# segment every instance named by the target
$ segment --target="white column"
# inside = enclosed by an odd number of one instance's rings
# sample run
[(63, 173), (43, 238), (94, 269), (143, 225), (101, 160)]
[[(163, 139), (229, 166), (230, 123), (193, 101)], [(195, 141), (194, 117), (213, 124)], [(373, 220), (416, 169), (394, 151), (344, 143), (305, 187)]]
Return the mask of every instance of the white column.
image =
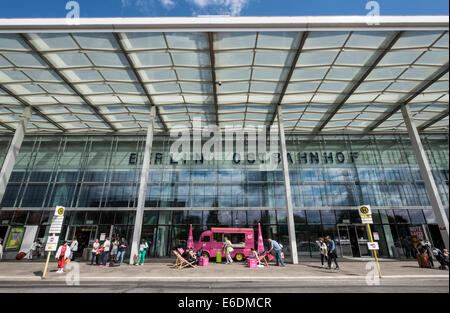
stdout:
[(26, 131), (27, 126), (29, 121), (31, 117), (31, 107), (27, 106), (29, 107), (25, 107), (22, 118), (19, 123), (15, 131), (14, 136), (10, 145), (6, 156), (3, 163), (0, 174), (0, 202), (1, 204), (8, 183), (16, 161), (16, 158), (20, 150)]
[(421, 175), (424, 180), (426, 191), (440, 229), (442, 238), (447, 249), (449, 248), (449, 225), (446, 213), (443, 206), (438, 190), (437, 186), (433, 177), (431, 169), (424, 149), (414, 121), (412, 118), (409, 106), (406, 104), (401, 107), (402, 113), (413, 148), (419, 167)]
[(142, 165), (140, 181), (138, 197), (138, 202), (136, 210), (136, 214), (132, 245), (131, 244), (130, 264), (134, 264), (135, 258), (138, 253), (138, 249), (141, 237), (143, 218), (147, 187), (148, 181), (150, 162), (153, 139), (154, 124), (156, 108), (157, 107), (153, 106), (151, 108), (147, 133), (146, 142), (143, 161)]
[(279, 105), (277, 110), (278, 116), (278, 123), (280, 136), (281, 150), (282, 161), (283, 169), (283, 174), (285, 190), (285, 194), (287, 210), (287, 218), (289, 237), (291, 249), (293, 264), (298, 264), (298, 258), (296, 236), (294, 220), (293, 208), (291, 192), (290, 177), (289, 173), (288, 164), (285, 135), (282, 111), (282, 107)]

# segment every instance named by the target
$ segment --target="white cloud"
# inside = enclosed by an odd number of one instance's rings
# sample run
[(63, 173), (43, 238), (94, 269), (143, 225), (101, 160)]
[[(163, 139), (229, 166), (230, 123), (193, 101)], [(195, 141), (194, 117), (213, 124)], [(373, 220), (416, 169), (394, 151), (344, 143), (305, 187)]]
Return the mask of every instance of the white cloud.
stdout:
[(243, 9), (251, 0), (185, 0), (197, 6), (202, 9), (206, 10), (210, 8), (214, 10), (214, 13), (225, 13), (233, 15), (239, 15)]
[(176, 5), (175, 0), (160, 0), (160, 1), (165, 8), (169, 9), (173, 8)]
[[(191, 11), (194, 15), (199, 14), (221, 14), (240, 15), (245, 6), (247, 6), (251, 0), (158, 0), (162, 6), (168, 10), (172, 9), (179, 3), (183, 1), (189, 4)], [(121, 0), (122, 7), (129, 7), (134, 4), (139, 10), (144, 11), (150, 11), (152, 7), (153, 11), (154, 9), (153, 4), (154, 0)]]

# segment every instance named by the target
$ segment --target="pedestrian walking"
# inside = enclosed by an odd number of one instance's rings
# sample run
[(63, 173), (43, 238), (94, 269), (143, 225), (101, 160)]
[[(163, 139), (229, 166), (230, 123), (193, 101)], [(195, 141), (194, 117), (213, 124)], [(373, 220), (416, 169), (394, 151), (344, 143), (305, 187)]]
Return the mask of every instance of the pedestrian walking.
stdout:
[(55, 258), (58, 260), (57, 273), (63, 273), (66, 262), (66, 260), (70, 258), (70, 252), (71, 254), (70, 248), (67, 241), (65, 241), (62, 246), (59, 247), (56, 254)]
[(136, 265), (136, 266), (143, 265), (144, 265), (145, 259), (146, 254), (149, 247), (145, 239), (141, 239), (141, 242), (139, 246), (139, 252), (138, 259)]
[(103, 249), (102, 256), (102, 265), (99, 266), (101, 267), (105, 267), (109, 259), (111, 243), (108, 236), (106, 238), (102, 246), (102, 251)]
[(328, 258), (328, 269), (331, 269), (332, 264), (333, 260), (335, 264), (335, 269), (338, 270), (340, 269), (338, 264), (337, 259), (336, 246), (334, 240), (332, 240), (330, 236), (328, 236), (326, 237), (327, 241), (327, 248)]
[(36, 240), (31, 246), (30, 250), (28, 254), (28, 259), (32, 261), (33, 255), (40, 256), (40, 251), (41, 245), (39, 240)]
[(91, 252), (92, 253), (91, 264), (92, 266), (94, 263), (94, 258), (97, 266), (98, 264), (99, 266), (99, 258), (100, 248), (100, 244), (98, 239), (95, 239), (95, 243), (94, 241), (93, 246)]
[(324, 238), (320, 237), (319, 240), (318, 244), (321, 258), (321, 263), (323, 268), (325, 265), (325, 261), (328, 262), (328, 248), (326, 243), (324, 239)]
[(71, 254), (71, 260), (74, 261), (75, 261), (78, 252), (78, 248), (79, 244), (78, 241), (76, 237), (74, 237), (72, 242), (70, 246)]
[(125, 254), (126, 256), (126, 251), (128, 247), (128, 244), (125, 238), (123, 236), (122, 238), (118, 248), (117, 260), (118, 260), (120, 265), (122, 265), (124, 260)]
[(285, 265), (282, 256), (282, 245), (280, 245), (277, 241), (270, 239), (268, 239), (268, 242), (271, 246), (270, 250), (267, 252), (272, 253), (270, 252), (275, 251), (276, 255), (276, 265), (279, 266), (285, 267)]
[(231, 240), (230, 242), (226, 236), (224, 239), (223, 249), (224, 247), (224, 252), (226, 256), (226, 264), (231, 264), (233, 263), (233, 259), (231, 258), (231, 254), (234, 250), (232, 246)]

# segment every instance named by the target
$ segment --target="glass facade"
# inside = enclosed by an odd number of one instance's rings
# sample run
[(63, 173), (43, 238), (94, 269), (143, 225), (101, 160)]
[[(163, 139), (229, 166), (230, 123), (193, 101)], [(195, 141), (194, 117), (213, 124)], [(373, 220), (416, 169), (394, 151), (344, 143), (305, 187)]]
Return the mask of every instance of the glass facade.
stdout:
[[(425, 188), (408, 135), (386, 135), (288, 135), (286, 139), (299, 255), (312, 256), (318, 253), (315, 242), (319, 236), (330, 235), (336, 238), (342, 255), (364, 256), (368, 254), (364, 245), (367, 236), (354, 207), (361, 205), (371, 205), (375, 210), (374, 231), (380, 236), (381, 256), (396, 257), (402, 248), (402, 238), (410, 236), (410, 228), (418, 224), (437, 246), (442, 244)], [(91, 238), (103, 233), (131, 237), (145, 142), (145, 136), (26, 136), (22, 146), (1, 205), (0, 222), (2, 226), (25, 225), (40, 225), (39, 236), (43, 236), (47, 229), (49, 216), (56, 205), (64, 206), (68, 209), (62, 237), (70, 238), (74, 233), (91, 229)], [(194, 238), (198, 239), (201, 232), (215, 226), (237, 226), (257, 228), (258, 223), (262, 224), (264, 238), (276, 238), (288, 247), (288, 237), (284, 186), (281, 164), (273, 171), (260, 171), (261, 161), (246, 150), (234, 154), (232, 160), (220, 161), (195, 160), (175, 162), (170, 156), (170, 147), (174, 139), (167, 136), (158, 135), (154, 137), (142, 235), (153, 243), (151, 252), (153, 256), (168, 256), (172, 248), (185, 244), (190, 223), (194, 228)], [(449, 179), (448, 134), (426, 134), (422, 139), (444, 205), (448, 213), (449, 199)], [(4, 158), (11, 137), (3, 136), (0, 140), (0, 161)], [(357, 237), (356, 247), (346, 244)]]

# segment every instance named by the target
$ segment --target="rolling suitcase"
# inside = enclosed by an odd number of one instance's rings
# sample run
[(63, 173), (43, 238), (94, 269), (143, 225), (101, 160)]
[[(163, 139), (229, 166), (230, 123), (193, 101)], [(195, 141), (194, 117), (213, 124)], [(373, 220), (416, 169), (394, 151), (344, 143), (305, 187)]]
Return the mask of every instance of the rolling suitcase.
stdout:
[(20, 252), (16, 255), (16, 259), (19, 260), (21, 260), (28, 254), (24, 252)]
[(418, 254), (417, 257), (420, 269), (421, 268), (431, 268), (429, 260), (428, 255), (424, 254), (422, 255)]

